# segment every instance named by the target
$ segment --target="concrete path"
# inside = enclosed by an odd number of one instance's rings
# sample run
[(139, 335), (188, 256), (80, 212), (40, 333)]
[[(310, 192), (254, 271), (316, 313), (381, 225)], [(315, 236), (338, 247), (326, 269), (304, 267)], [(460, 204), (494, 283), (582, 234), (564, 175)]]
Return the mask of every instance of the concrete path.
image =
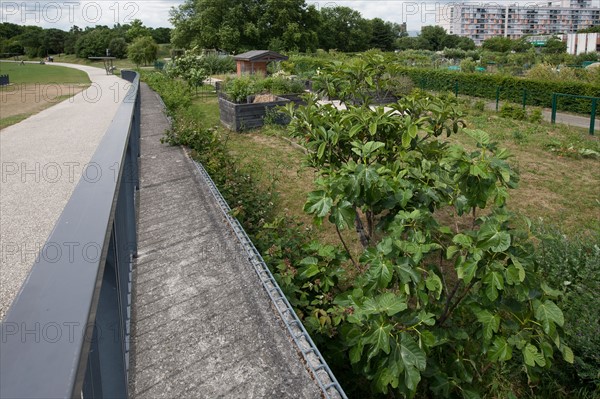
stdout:
[[(578, 127), (582, 128), (589, 129), (590, 125), (590, 116), (582, 116), (558, 112), (556, 114), (556, 123), (564, 124), (569, 126)], [(543, 108), (542, 113), (543, 119), (548, 122), (551, 122), (551, 109), (547, 108)], [(600, 128), (600, 110), (596, 113), (595, 124), (595, 129), (596, 135)], [(496, 102), (491, 102), (486, 104), (486, 109), (496, 111)], [(514, 103), (512, 104), (520, 108), (521, 105)], [(500, 102), (499, 110), (503, 103), (504, 102)], [(529, 109), (529, 106), (526, 108)]]
[[(590, 116), (588, 115), (587, 117), (557, 112), (556, 117), (556, 123), (559, 123), (571, 126), (584, 128), (589, 130), (590, 126)], [(597, 117), (600, 116), (600, 109), (595, 118), (594, 134), (597, 135), (600, 130), (600, 119)], [(545, 121), (551, 122), (551, 109), (543, 109), (542, 112)]]
[(203, 178), (181, 148), (161, 144), (160, 139), (169, 125), (157, 96), (142, 83), (141, 168), (138, 257), (134, 266), (130, 368), (130, 397), (139, 398), (321, 398), (322, 394), (293, 343), (251, 264)]
[[(87, 179), (96, 179), (98, 173), (114, 173), (110, 171), (102, 171), (92, 165), (87, 165), (127, 91), (129, 83), (116, 76), (107, 76), (104, 69), (71, 64), (47, 63), (47, 67), (64, 66), (78, 69), (87, 72), (93, 85), (73, 97), (0, 131), (0, 279), (0, 319), (2, 319), (17, 293), (84, 171)], [(41, 255), (53, 258), (60, 255), (47, 253)], [(70, 248), (62, 248), (66, 254)]]

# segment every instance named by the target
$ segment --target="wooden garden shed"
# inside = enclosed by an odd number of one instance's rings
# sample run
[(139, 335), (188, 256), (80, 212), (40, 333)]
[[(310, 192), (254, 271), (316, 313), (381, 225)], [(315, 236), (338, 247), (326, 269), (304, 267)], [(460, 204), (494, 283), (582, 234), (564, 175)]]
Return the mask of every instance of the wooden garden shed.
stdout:
[(267, 74), (267, 63), (275, 61), (281, 61), (288, 60), (288, 57), (273, 51), (265, 50), (253, 50), (232, 57), (236, 60), (237, 66), (237, 75), (240, 76), (244, 74), (257, 74), (257, 73), (265, 75)]

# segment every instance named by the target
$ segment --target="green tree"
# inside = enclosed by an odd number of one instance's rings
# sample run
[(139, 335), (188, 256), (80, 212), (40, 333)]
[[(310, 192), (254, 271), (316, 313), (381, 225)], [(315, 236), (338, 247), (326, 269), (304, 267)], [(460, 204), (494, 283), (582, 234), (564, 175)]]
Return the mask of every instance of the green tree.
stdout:
[(462, 50), (468, 51), (473, 50), (477, 49), (476, 48), (475, 42), (471, 39), (467, 37), (459, 37), (457, 41), (456, 47)]
[(395, 40), (395, 48), (398, 50), (403, 51), (411, 49), (418, 49), (419, 47), (419, 39), (416, 37), (403, 36)]
[(463, 59), (460, 64), (460, 67), (463, 72), (475, 72), (475, 69), (477, 65), (475, 61), (471, 58), (470, 57)]
[(488, 39), (484, 40), (481, 47), (485, 50), (496, 52), (510, 52), (513, 46), (513, 41), (509, 38), (498, 36)]
[(559, 54), (566, 53), (567, 47), (567, 43), (555, 37), (552, 37), (546, 41), (545, 46), (541, 49), (542, 53), (547, 54)]
[(576, 33), (600, 33), (600, 25), (593, 25), (589, 27), (580, 30)]
[[(352, 105), (362, 86), (349, 80), (342, 91), (334, 84), (326, 89), (346, 103), (346, 110), (316, 104), (316, 98), (308, 98), (306, 106), (285, 108), (292, 119), (289, 132), (307, 146), (306, 163), (319, 171), (316, 190), (310, 193), (303, 209), (314, 217), (315, 224), (331, 223), (338, 233), (338, 237), (356, 277), (327, 295), (306, 303), (302, 301), (308, 287), (320, 287), (329, 276), (327, 264), (315, 256), (301, 260), (296, 279), (283, 288), (292, 293), (309, 331), (318, 336), (336, 354), (332, 364), (353, 370), (352, 380), (370, 380), (370, 391), (390, 397), (479, 397), (490, 378), (510, 367), (522, 370), (532, 382), (560, 357), (573, 364), (574, 354), (559, 336), (565, 318), (556, 303), (562, 293), (546, 285), (532, 260), (533, 244), (525, 222), (525, 232), (515, 229), (519, 222), (507, 209), (508, 190), (516, 187), (519, 178), (509, 164), (510, 153), (498, 147), (484, 131), (465, 129), (455, 100), (418, 93), (385, 107), (371, 107), (368, 101)], [(473, 140), (474, 151), (440, 138), (463, 132)], [(381, 70), (360, 67), (362, 81), (373, 85)], [(339, 65), (339, 71), (324, 71), (323, 81), (335, 82), (337, 72), (346, 75), (353, 65)], [(443, 216), (450, 212), (468, 218), (469, 223), (454, 223)], [(348, 249), (358, 246), (364, 248), (358, 257)], [(343, 229), (354, 230), (354, 239), (340, 233)]]
[(392, 51), (394, 48), (394, 44), (396, 37), (394, 31), (394, 27), (391, 23), (387, 23), (379, 18), (375, 18), (370, 21), (371, 25), (372, 35), (369, 43), (369, 47), (372, 48), (379, 49), (383, 51)]
[(115, 37), (110, 40), (108, 48), (111, 56), (113, 56), (121, 59), (127, 57), (127, 49), (128, 45), (125, 39), (121, 37)]
[(319, 21), (318, 17), (318, 13), (314, 6), (307, 6), (304, 0), (266, 0), (264, 5), (265, 10), (260, 16), (257, 22), (262, 40), (260, 41), (271, 44), (276, 39), (280, 50), (303, 51), (315, 51), (318, 41), (316, 29)]
[(445, 58), (454, 59), (462, 59), (466, 58), (466, 51), (456, 48), (445, 48), (443, 52), (443, 54)]
[(326, 7), (321, 10), (321, 24), (319, 32), (319, 47), (327, 50), (334, 49), (346, 52), (357, 52), (367, 50), (369, 46), (369, 42), (372, 36), (371, 27), (369, 21), (363, 18), (360, 13), (348, 7), (337, 6), (335, 7)]
[(222, 49), (228, 51), (236, 51), (240, 49), (251, 48), (259, 44), (261, 30), (257, 27), (260, 14), (265, 11), (265, 4), (264, 0), (253, 2), (240, 2), (233, 0), (224, 0), (217, 2), (210, 0), (186, 0), (182, 5), (171, 10), (171, 21), (174, 26), (171, 36), (172, 45), (179, 48), (193, 48)]
[(170, 43), (171, 37), (171, 28), (160, 27), (158, 28), (149, 28), (150, 33), (154, 40), (159, 44), (165, 44)]
[(75, 45), (75, 53), (78, 58), (85, 58), (97, 56), (106, 56), (106, 51), (109, 47), (112, 36), (111, 30), (105, 26), (99, 26), (95, 28), (86, 28), (79, 36)]
[(42, 43), (44, 34), (44, 29), (40, 27), (36, 26), (25, 26), (22, 33), (14, 38), (25, 50), (26, 54), (31, 57), (41, 57), (45, 56), (44, 51), (42, 47)]
[(42, 42), (42, 46), (46, 54), (59, 54), (64, 52), (65, 46), (65, 42), (68, 35), (67, 32), (57, 29), (52, 28), (44, 30)]
[(127, 39), (129, 42), (133, 42), (136, 38), (146, 36), (151, 36), (150, 30), (146, 27), (144, 25), (142, 21), (138, 19), (134, 19), (130, 25), (126, 33)]
[(513, 40), (512, 43), (511, 50), (512, 50), (518, 53), (525, 53), (529, 51), (529, 50), (533, 48), (533, 45), (525, 38), (520, 38), (522, 39)]
[(156, 59), (158, 51), (158, 46), (150, 36), (144, 36), (136, 39), (129, 45), (128, 50), (128, 58), (132, 60), (138, 67), (143, 64), (147, 64), (151, 63)]
[(447, 47), (455, 47), (455, 43), (450, 43), (450, 45), (447, 45), (448, 38), (445, 29), (439, 26), (423, 26), (421, 30), (419, 37), (421, 43), (425, 46), (423, 49), (434, 51), (440, 51)]
[(208, 77), (208, 73), (207, 68), (204, 67), (203, 57), (199, 55), (193, 50), (187, 50), (185, 54), (176, 58), (168, 64), (166, 68), (167, 72), (170, 77), (178, 77), (184, 79), (190, 87), (196, 89), (202, 85), (204, 80)]
[(4, 40), (0, 51), (3, 53), (7, 53), (13, 55), (22, 55), (25, 53), (25, 49), (23, 47), (18, 41), (12, 40)]
[(66, 54), (76, 54), (76, 44), (80, 37), (83, 33), (82, 29), (75, 25), (70, 28), (65, 39), (64, 50)]
[(10, 39), (20, 35), (24, 32), (25, 28), (24, 26), (19, 25), (7, 22), (4, 22), (0, 24), (0, 38), (6, 39)]

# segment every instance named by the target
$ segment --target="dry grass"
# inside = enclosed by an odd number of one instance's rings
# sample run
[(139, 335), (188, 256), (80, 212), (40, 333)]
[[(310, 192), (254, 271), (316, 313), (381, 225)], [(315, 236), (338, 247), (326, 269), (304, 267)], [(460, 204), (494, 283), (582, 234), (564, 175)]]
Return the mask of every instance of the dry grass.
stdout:
[[(541, 220), (559, 226), (566, 234), (600, 230), (600, 160), (566, 156), (550, 151), (548, 145), (598, 149), (600, 144), (597, 138), (588, 135), (584, 129), (570, 128), (560, 125), (555, 126), (545, 123), (532, 123), (502, 119), (492, 112), (485, 112), (467, 116), (466, 121), (470, 128), (477, 128), (487, 131), (493, 139), (499, 142), (499, 146), (508, 148), (514, 156), (510, 162), (520, 174), (520, 187), (512, 192), (509, 202), (510, 209), (535, 221)], [(243, 133), (228, 133), (228, 147), (241, 166), (254, 175), (266, 189), (275, 189), (279, 196), (278, 211), (286, 213), (309, 225), (313, 220), (302, 211), (308, 192), (314, 189), (315, 172), (302, 166), (303, 153), (280, 136), (285, 134), (283, 127), (269, 126), (251, 132)], [(322, 227), (316, 229), (317, 236), (325, 242), (339, 244), (337, 234), (331, 224), (325, 220)], [(353, 231), (346, 231), (342, 233), (353, 253), (358, 254), (361, 248)], [(475, 143), (466, 135), (459, 135), (450, 139), (467, 147), (474, 147)], [(208, 104), (210, 110), (218, 112), (217, 104)], [(458, 224), (469, 223), (470, 216)], [(203, 109), (208, 105), (197, 104)]]
[[(314, 227), (315, 238), (327, 243), (337, 245), (341, 244), (333, 224), (325, 220), (321, 226), (313, 226), (312, 217), (302, 212), (308, 192), (315, 190), (316, 171), (301, 164), (305, 153), (278, 135), (283, 131), (278, 127), (265, 127), (261, 129), (245, 133), (229, 133), (228, 138), (228, 147), (231, 155), (236, 158), (242, 168), (251, 173), (261, 181), (264, 189), (274, 189), (278, 194), (277, 211), (289, 215), (305, 225)], [(356, 259), (361, 254), (362, 248), (355, 233), (349, 229), (341, 232), (353, 255)]]
[(51, 84), (47, 85), (41, 84), (21, 84), (4, 87), (0, 90), (0, 129), (7, 127), (56, 104), (74, 96), (89, 86), (89, 84)]
[[(469, 126), (487, 131), (493, 139), (499, 142), (499, 146), (509, 149), (514, 156), (510, 162), (520, 175), (519, 187), (512, 192), (508, 204), (510, 208), (535, 221), (539, 220), (559, 226), (564, 231), (570, 233), (585, 231), (600, 231), (600, 159), (582, 157), (576, 151), (585, 148), (600, 152), (600, 142), (596, 136), (590, 136), (585, 129), (571, 128), (564, 125), (552, 125), (546, 122), (532, 123), (501, 118), (491, 111), (481, 114), (468, 116), (466, 120)], [(473, 143), (464, 135), (458, 135), (455, 140), (464, 145), (472, 147)]]

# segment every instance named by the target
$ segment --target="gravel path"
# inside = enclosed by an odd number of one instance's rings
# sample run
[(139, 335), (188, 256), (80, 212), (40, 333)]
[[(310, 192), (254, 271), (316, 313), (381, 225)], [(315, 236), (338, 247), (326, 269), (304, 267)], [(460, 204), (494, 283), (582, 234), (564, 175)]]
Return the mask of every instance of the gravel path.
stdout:
[[(116, 76), (106, 74), (104, 69), (73, 64), (49, 63), (47, 67), (64, 66), (78, 69), (87, 72), (92, 82), (90, 87), (77, 95), (5, 129), (0, 131), (0, 321), (15, 297), (80, 178), (96, 179), (99, 173), (111, 173), (88, 164), (99, 142), (104, 135), (119, 105), (123, 100), (129, 86), (128, 82)], [(57, 254), (42, 253), (41, 256), (53, 257)]]

